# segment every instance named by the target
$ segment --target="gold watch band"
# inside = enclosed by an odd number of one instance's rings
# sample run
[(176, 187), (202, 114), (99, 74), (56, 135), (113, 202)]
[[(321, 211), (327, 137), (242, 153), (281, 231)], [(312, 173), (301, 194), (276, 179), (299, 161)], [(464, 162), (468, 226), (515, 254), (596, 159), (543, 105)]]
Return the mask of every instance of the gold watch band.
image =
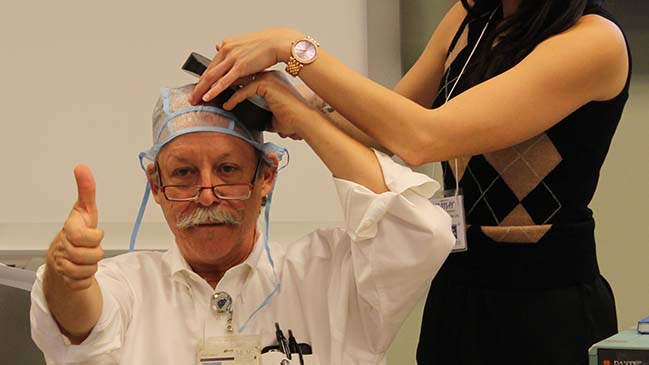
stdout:
[(298, 61), (292, 56), (290, 56), (289, 60), (285, 69), (285, 71), (294, 77), (298, 77), (297, 76), (304, 65)]

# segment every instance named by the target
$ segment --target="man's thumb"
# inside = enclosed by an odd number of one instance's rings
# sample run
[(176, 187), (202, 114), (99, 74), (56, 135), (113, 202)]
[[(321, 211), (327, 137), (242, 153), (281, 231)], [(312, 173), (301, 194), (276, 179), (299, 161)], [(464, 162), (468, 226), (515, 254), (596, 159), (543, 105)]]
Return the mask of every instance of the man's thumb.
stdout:
[(96, 217), (97, 213), (95, 197), (96, 189), (95, 181), (91, 171), (87, 166), (80, 164), (75, 167), (74, 172), (78, 194), (77, 206), (93, 216), (96, 225)]

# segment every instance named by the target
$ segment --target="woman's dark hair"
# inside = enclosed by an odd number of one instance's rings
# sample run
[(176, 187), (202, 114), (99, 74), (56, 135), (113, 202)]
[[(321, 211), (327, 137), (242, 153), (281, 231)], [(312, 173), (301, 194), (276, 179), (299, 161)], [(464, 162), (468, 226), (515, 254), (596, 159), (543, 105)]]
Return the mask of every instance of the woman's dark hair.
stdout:
[[(551, 36), (562, 32), (574, 25), (583, 14), (587, 6), (599, 6), (602, 0), (522, 0), (516, 12), (511, 16), (504, 19), (493, 29), (486, 34), (480, 45), (471, 69), (467, 71), (469, 83), (473, 85), (497, 75), (514, 66), (524, 58), (541, 42)], [(501, 0), (474, 0), (474, 6), (469, 5), (468, 0), (460, 0), (468, 12), (470, 17), (483, 18), (501, 5)]]

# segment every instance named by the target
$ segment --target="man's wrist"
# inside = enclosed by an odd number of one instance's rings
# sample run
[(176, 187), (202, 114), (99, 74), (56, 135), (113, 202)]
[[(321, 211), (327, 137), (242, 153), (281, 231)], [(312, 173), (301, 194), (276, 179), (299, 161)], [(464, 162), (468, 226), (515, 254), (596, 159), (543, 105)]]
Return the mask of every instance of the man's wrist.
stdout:
[(295, 125), (295, 130), (297, 134), (303, 138), (308, 142), (309, 141), (314, 129), (318, 127), (318, 124), (322, 122), (322, 115), (316, 110), (312, 108), (308, 108), (303, 119)]

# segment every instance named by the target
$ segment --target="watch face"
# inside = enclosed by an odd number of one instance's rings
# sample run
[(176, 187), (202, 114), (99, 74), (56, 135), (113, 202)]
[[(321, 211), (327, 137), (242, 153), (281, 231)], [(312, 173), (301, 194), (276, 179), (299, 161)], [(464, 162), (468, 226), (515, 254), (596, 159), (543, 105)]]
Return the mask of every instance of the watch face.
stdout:
[(311, 62), (315, 59), (317, 52), (316, 46), (313, 43), (306, 40), (300, 40), (294, 45), (293, 50), (293, 56), (300, 62), (305, 64)]

